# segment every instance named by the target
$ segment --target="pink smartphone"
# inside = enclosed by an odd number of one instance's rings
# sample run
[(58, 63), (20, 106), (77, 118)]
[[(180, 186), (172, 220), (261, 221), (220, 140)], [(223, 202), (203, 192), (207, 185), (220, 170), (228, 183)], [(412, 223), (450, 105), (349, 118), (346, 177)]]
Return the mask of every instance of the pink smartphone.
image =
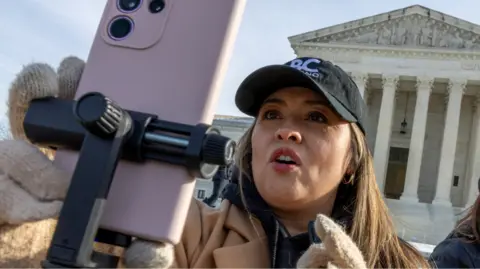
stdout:
[[(123, 108), (157, 115), (163, 120), (195, 125), (201, 123), (212, 124), (216, 104), (231, 55), (245, 5), (245, 0), (213, 0), (203, 1), (181, 0), (108, 0), (95, 37), (77, 92), (77, 98), (88, 92), (97, 91), (111, 98)], [(184, 167), (151, 161), (141, 164), (120, 161), (115, 174), (100, 227), (106, 229), (145, 239), (177, 244), (180, 240), (195, 187), (195, 180)], [(70, 171), (74, 170), (78, 156), (77, 152), (58, 150), (55, 160), (56, 165)]]

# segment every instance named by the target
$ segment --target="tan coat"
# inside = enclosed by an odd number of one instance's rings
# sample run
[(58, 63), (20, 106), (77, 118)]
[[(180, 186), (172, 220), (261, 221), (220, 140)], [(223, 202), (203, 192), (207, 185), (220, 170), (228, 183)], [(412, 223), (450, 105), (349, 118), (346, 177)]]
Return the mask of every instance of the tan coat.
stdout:
[(245, 211), (241, 210), (224, 199), (219, 209), (213, 209), (200, 202), (196, 201), (191, 204), (189, 213), (181, 243), (176, 248), (176, 262), (178, 267), (183, 268), (270, 268), (270, 262), (267, 239), (266, 235), (259, 221), (253, 218), (249, 218)]
[[(190, 207), (187, 221), (181, 243), (175, 247), (175, 266), (181, 268), (266, 268), (270, 267), (268, 248), (265, 232), (257, 219), (250, 220), (246, 213), (225, 200), (219, 209), (213, 209), (194, 199)], [(5, 225), (0, 228), (0, 268), (30, 268), (35, 267), (40, 269), (40, 263), (45, 257), (56, 222), (51, 219), (15, 226)], [(120, 254), (117, 248), (116, 255)], [(112, 248), (107, 252), (112, 253)], [(255, 223), (255, 228), (251, 223)]]

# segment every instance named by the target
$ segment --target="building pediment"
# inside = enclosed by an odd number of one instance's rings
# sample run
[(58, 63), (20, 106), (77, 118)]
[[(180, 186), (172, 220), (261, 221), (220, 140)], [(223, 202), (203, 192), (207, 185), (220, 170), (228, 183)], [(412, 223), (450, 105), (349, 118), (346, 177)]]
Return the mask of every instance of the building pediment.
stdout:
[(410, 47), (451, 49), (460, 50), (476, 50), (480, 51), (480, 26), (459, 19), (424, 7), (416, 5), (407, 8), (386, 13), (306, 33), (288, 38), (292, 44), (310, 43), (332, 43), (345, 44), (370, 45)]

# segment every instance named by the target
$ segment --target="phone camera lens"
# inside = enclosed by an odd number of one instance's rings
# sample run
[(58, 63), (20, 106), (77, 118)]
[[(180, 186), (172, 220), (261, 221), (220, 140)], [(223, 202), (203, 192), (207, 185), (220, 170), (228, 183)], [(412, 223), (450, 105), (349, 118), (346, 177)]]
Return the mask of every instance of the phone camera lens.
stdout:
[(123, 11), (127, 12), (131, 12), (137, 9), (140, 5), (142, 1), (143, 0), (118, 0), (118, 8)]
[(162, 11), (165, 7), (165, 1), (163, 0), (151, 0), (150, 4), (149, 5), (149, 9), (151, 13), (158, 13)]
[(126, 17), (116, 17), (110, 24), (108, 30), (110, 37), (116, 40), (120, 40), (125, 38), (132, 32), (133, 28), (133, 22), (130, 18)]

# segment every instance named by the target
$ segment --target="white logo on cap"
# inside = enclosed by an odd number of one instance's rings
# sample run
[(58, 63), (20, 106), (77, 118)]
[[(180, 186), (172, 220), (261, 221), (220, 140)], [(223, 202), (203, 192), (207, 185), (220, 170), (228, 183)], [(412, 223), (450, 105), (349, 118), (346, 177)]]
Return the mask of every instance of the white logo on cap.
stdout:
[(303, 72), (310, 76), (317, 78), (320, 76), (318, 69), (313, 69), (308, 67), (309, 64), (314, 63), (316, 64), (320, 64), (321, 61), (318, 59), (312, 58), (310, 58), (306, 60), (298, 59), (296, 59), (291, 61), (290, 66)]

